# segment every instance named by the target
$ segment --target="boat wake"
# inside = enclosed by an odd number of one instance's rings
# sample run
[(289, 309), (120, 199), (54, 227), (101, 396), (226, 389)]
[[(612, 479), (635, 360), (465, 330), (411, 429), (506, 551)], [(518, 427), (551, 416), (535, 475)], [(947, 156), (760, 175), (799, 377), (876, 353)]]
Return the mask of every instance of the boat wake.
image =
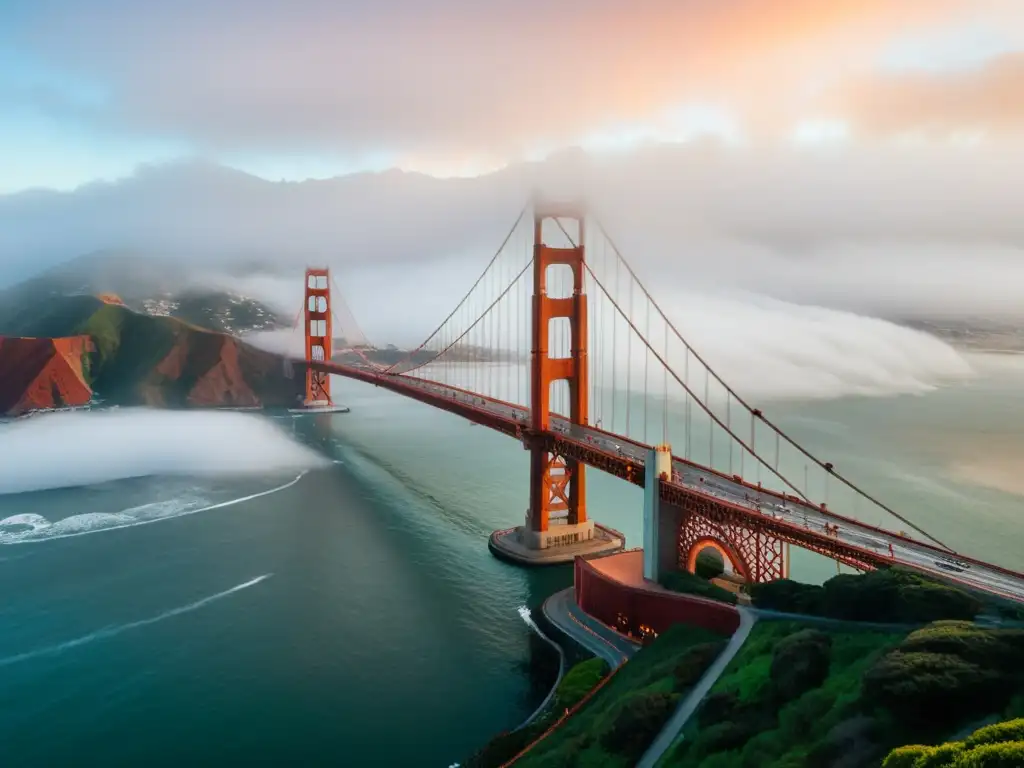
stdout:
[(80, 646), (119, 635), (126, 631), (142, 627), (197, 610), (242, 590), (249, 588), (271, 577), (274, 574), (264, 574), (241, 584), (185, 605), (167, 611), (152, 617), (114, 626), (107, 627), (71, 640), (6, 657), (0, 659), (0, 667), (4, 667), (41, 657), (57, 655)]
[(0, 545), (35, 543), (116, 530), (175, 519), (184, 516), (226, 508), (285, 491), (297, 485), (307, 473), (302, 472), (289, 482), (265, 491), (209, 505), (208, 500), (196, 497), (157, 502), (127, 509), (114, 513), (88, 513), (71, 516), (53, 523), (40, 514), (19, 514), (0, 520)]

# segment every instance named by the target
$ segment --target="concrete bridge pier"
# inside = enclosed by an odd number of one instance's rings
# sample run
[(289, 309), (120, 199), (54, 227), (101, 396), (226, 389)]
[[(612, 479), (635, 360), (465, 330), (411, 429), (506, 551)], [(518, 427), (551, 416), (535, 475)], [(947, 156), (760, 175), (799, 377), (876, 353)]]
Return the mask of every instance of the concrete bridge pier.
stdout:
[(521, 565), (532, 566), (558, 565), (571, 563), (579, 556), (617, 552), (625, 546), (625, 536), (619, 532), (590, 520), (573, 524), (562, 518), (549, 520), (546, 530), (536, 531), (531, 523), (531, 512), (527, 510), (525, 524), (511, 529), (492, 532), (487, 544), (492, 553), (500, 559)]
[(643, 518), (643, 575), (646, 580), (658, 582), (662, 575), (678, 569), (678, 534), (682, 520), (682, 510), (678, 507), (663, 503), (660, 496), (660, 482), (671, 478), (672, 468), (672, 454), (670, 445), (664, 444), (652, 447), (646, 459)]

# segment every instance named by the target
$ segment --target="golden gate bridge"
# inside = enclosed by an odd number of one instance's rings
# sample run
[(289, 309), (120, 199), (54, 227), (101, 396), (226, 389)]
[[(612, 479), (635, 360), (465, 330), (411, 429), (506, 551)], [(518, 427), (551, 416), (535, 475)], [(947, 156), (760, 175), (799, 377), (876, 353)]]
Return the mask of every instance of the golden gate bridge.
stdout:
[[(516, 439), (530, 452), (529, 505), (522, 525), (491, 535), (492, 550), (522, 562), (567, 562), (579, 555), (622, 547), (621, 535), (588, 519), (585, 472), (589, 466), (644, 488), (644, 577), (655, 582), (666, 569), (692, 570), (698, 551), (714, 547), (747, 582), (761, 582), (788, 577), (789, 544), (816, 552), (859, 570), (898, 564), (1015, 600), (1024, 600), (1024, 575), (959, 553), (845, 477), (836, 466), (813, 455), (738, 393), (693, 348), (638, 277), (605, 229), (579, 205), (533, 201), (524, 207), (494, 255), (455, 308), (415, 349), (402, 353), (396, 362), (383, 363), (368, 355), (366, 341), (325, 269), (307, 269), (303, 317), (307, 406), (331, 406), (331, 375), (366, 382), (452, 413)], [(335, 359), (333, 322), (341, 306), (346, 327), (357, 329), (342, 362)]]

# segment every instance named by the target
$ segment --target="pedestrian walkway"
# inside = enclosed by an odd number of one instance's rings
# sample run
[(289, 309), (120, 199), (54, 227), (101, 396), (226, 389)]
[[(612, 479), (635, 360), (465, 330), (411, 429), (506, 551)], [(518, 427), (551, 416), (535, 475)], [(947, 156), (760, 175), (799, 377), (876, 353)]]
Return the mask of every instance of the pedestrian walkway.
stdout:
[(564, 633), (595, 655), (607, 661), (612, 669), (618, 667), (632, 657), (641, 646), (637, 643), (612, 630), (579, 609), (575, 602), (574, 588), (569, 588), (556, 593), (547, 599), (543, 605), (542, 610), (547, 619)]
[(724, 650), (715, 660), (688, 695), (684, 698), (662, 730), (637, 764), (637, 768), (653, 768), (677, 738), (688, 720), (743, 645), (757, 620), (755, 613), (743, 607), (737, 606), (740, 616), (740, 624)]

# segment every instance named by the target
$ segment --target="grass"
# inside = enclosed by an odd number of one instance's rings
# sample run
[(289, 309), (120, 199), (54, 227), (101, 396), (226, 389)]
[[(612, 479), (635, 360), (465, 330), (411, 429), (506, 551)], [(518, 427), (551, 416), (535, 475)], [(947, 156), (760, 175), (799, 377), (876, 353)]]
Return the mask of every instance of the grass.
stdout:
[(716, 633), (685, 625), (676, 625), (640, 651), (618, 671), (615, 677), (573, 716), (517, 762), (519, 768), (630, 768), (671, 714), (680, 697), (694, 685), (724, 646), (726, 638)]
[(148, 387), (161, 387), (176, 390), (167, 399), (174, 401), (179, 390), (185, 391), (185, 382), (171, 382), (156, 374), (155, 369), (171, 350), (180, 334), (188, 332), (184, 325), (170, 318), (139, 315), (124, 307), (113, 305), (103, 305), (75, 328), (75, 333), (89, 335), (93, 340), (95, 348), (89, 368), (91, 383), (99, 395), (109, 400), (126, 404), (146, 402), (145, 391)]
[[(902, 633), (871, 631), (828, 631), (827, 669), (820, 684), (788, 692), (789, 700), (779, 693), (780, 678), (789, 673), (772, 662), (788, 639), (801, 641), (825, 635), (799, 622), (764, 621), (754, 626), (749, 638), (712, 689), (696, 717), (692, 718), (677, 741), (658, 765), (668, 768), (779, 768), (818, 764), (813, 757), (836, 729), (850, 721), (851, 708), (859, 698), (862, 677), (880, 655), (895, 647), (904, 638)], [(710, 709), (716, 706), (721, 709), (717, 716)]]
[[(556, 714), (574, 706), (608, 674), (610, 670), (608, 663), (603, 659), (595, 657), (574, 665), (564, 676), (559, 685), (553, 698), (552, 714)], [(553, 718), (549, 716), (548, 720), (552, 722)]]

